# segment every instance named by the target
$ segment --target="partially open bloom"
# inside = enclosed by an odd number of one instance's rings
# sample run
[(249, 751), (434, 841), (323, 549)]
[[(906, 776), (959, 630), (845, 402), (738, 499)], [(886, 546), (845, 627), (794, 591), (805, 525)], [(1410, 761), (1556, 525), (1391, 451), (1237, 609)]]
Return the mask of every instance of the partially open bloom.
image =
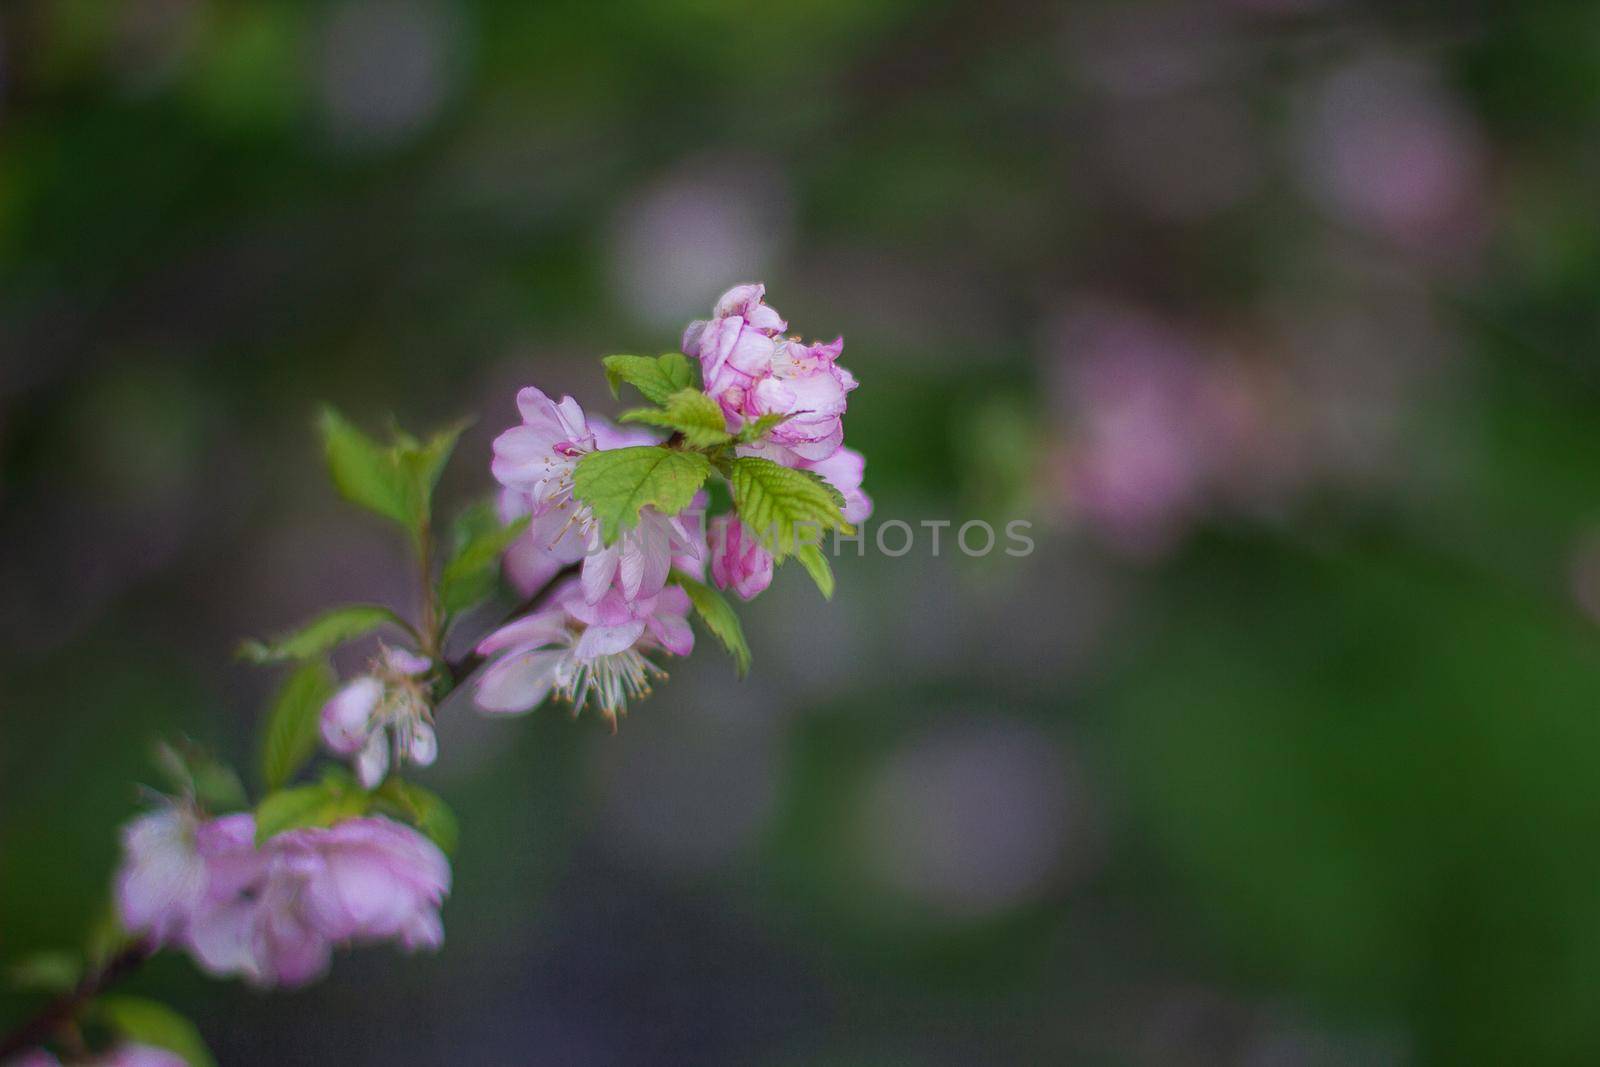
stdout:
[(770, 585), (774, 567), (773, 557), (735, 515), (718, 515), (710, 521), (711, 572), (714, 583), (721, 589), (731, 589), (744, 600), (750, 600)]
[(490, 713), (519, 714), (535, 708), (552, 694), (572, 704), (575, 714), (592, 700), (614, 729), (617, 716), (625, 712), (627, 700), (648, 694), (651, 680), (665, 675), (646, 655), (656, 650), (683, 656), (692, 651), (694, 640), (687, 618), (691, 603), (680, 586), (668, 586), (654, 596), (631, 600), (614, 586), (594, 604), (587, 600), (580, 582), (570, 581), (553, 591), (550, 606), (511, 622), (485, 638), (476, 649), (482, 655), (496, 657), (479, 678), (475, 698), (480, 709)]
[(437, 756), (437, 739), (431, 723), (432, 716), (423, 679), (432, 666), (428, 659), (402, 649), (386, 648), (372, 672), (347, 683), (324, 706), (321, 713), (322, 737), (332, 752), (353, 758), (358, 778), (366, 788), (375, 788), (389, 772), (392, 750), (394, 761), (430, 766)]
[(730, 431), (761, 415), (783, 415), (789, 417), (772, 431), (767, 440), (747, 453), (763, 455), (790, 466), (827, 459), (843, 442), (842, 416), (846, 409), (846, 394), (858, 385), (852, 374), (836, 364), (844, 343), (841, 338), (827, 344), (810, 344), (779, 336), (788, 324), (762, 302), (763, 285), (741, 285), (729, 290), (718, 301), (711, 320), (693, 322), (683, 337), (683, 352), (700, 362), (704, 391), (722, 406)]

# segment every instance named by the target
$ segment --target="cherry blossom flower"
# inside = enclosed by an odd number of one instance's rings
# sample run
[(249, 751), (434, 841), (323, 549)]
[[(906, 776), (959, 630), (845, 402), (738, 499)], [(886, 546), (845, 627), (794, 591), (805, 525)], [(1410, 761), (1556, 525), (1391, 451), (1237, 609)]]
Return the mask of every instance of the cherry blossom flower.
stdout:
[(493, 443), (492, 474), (503, 486), (527, 494), (536, 511), (548, 505), (559, 505), (571, 499), (573, 473), (581, 456), (597, 449), (596, 440), (577, 401), (566, 395), (558, 404), (537, 388), (529, 386), (519, 391), (516, 401), (524, 423), (500, 434)]
[(185, 931), (190, 914), (205, 892), (207, 877), (204, 863), (196, 849), (197, 820), (193, 812), (177, 804), (170, 804), (137, 817), (124, 827), (121, 835), (125, 858), (116, 878), (116, 899), (123, 926), (129, 931), (145, 935), (157, 944), (171, 943)]
[(209, 877), (208, 889), (189, 926), (188, 945), (198, 964), (213, 975), (239, 975), (256, 985), (298, 986), (316, 979), (328, 968), (334, 943), (397, 940), (406, 949), (437, 948), (444, 940), (438, 909), (450, 888), (450, 866), (441, 851), (417, 831), (382, 817), (351, 818), (327, 828), (309, 827), (278, 834), (257, 850), (253, 816), (237, 815), (213, 822), (211, 837), (199, 840)]
[(475, 700), (481, 711), (515, 715), (532, 710), (552, 694), (572, 705), (575, 715), (592, 700), (614, 729), (618, 715), (625, 713), (627, 700), (648, 694), (652, 678), (664, 677), (664, 671), (646, 656), (655, 650), (682, 656), (692, 652), (694, 637), (687, 620), (691, 602), (679, 586), (667, 586), (654, 596), (630, 600), (614, 585), (596, 603), (589, 602), (579, 581), (569, 581), (552, 592), (551, 605), (510, 623), (486, 637), (476, 648), (480, 655), (496, 657), (478, 679)]
[(790, 466), (827, 459), (840, 447), (843, 439), (842, 416), (846, 409), (846, 394), (858, 386), (852, 374), (836, 364), (843, 346), (842, 337), (825, 345), (778, 337), (788, 324), (762, 301), (764, 287), (755, 283), (732, 288), (719, 299), (711, 320), (693, 322), (683, 336), (683, 352), (700, 362), (704, 391), (720, 403), (731, 431), (762, 415), (789, 415), (760, 446), (740, 450), (745, 454), (761, 454)]
[(769, 586), (773, 575), (774, 559), (735, 515), (720, 515), (713, 518), (710, 525), (711, 553), (711, 571), (714, 583), (721, 589), (732, 589), (741, 599), (750, 600)]
[(397, 648), (385, 648), (373, 672), (355, 679), (339, 690), (324, 706), (321, 713), (322, 736), (329, 749), (339, 755), (352, 756), (358, 779), (365, 788), (375, 788), (389, 772), (392, 751), (394, 761), (429, 767), (436, 758), (438, 749), (424, 678), (433, 665), (427, 658)]

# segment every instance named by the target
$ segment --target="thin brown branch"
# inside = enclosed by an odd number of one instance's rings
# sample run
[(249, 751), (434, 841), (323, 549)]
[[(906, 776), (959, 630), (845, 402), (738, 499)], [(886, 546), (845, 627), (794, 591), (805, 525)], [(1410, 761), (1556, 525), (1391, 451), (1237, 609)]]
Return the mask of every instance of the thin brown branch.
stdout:
[(60, 995), (46, 1004), (30, 1019), (0, 1041), (0, 1061), (25, 1050), (41, 1045), (53, 1038), (65, 1027), (75, 1023), (81, 1011), (106, 989), (138, 969), (154, 954), (155, 948), (147, 939), (139, 938), (129, 943), (97, 969), (85, 975), (74, 989)]

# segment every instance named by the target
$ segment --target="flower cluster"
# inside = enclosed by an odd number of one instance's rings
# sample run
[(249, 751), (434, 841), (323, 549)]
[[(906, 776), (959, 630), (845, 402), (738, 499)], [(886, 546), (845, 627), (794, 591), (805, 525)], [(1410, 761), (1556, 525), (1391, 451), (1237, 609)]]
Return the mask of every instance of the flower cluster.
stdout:
[[(717, 302), (711, 319), (691, 323), (682, 338), (682, 353), (699, 364), (701, 387), (673, 381), (670, 357), (644, 372), (684, 387), (667, 391), (645, 377), (634, 383), (664, 408), (632, 414), (640, 421), (678, 431), (665, 442), (650, 433), (619, 428), (587, 415), (571, 396), (555, 401), (534, 386), (522, 389), (516, 398), (522, 421), (495, 439), (492, 472), (503, 488), (499, 511), (504, 521), (526, 520), (528, 527), (506, 556), (512, 582), (531, 596), (569, 568), (577, 567), (578, 579), (549, 589), (545, 605), (483, 638), (476, 651), (493, 660), (477, 682), (476, 704), (490, 714), (526, 713), (553, 695), (579, 711), (591, 702), (611, 724), (664, 673), (649, 654), (688, 655), (695, 640), (686, 620), (692, 604), (681, 579), (700, 582), (708, 566), (713, 584), (748, 601), (770, 585), (776, 560), (763, 531), (748, 530), (737, 512), (705, 517), (706, 495), (699, 491), (678, 515), (648, 502), (631, 510), (614, 540), (577, 484), (580, 465), (596, 453), (683, 443), (690, 428), (718, 464), (754, 458), (812, 473), (839, 494), (842, 523), (861, 521), (871, 512), (871, 501), (861, 489), (865, 465), (861, 454), (843, 446), (843, 416), (856, 379), (837, 362), (844, 341), (816, 345), (781, 336), (788, 324), (763, 301), (764, 286), (749, 283), (731, 289)], [(712, 401), (710, 426), (692, 401)], [(686, 410), (701, 416), (702, 422), (680, 422)]]
[[(653, 405), (624, 412), (614, 424), (529, 386), (516, 396), (521, 422), (494, 440), (492, 466), (499, 497), (467, 507), (448, 527), (435, 521), (433, 492), (465, 422), (421, 440), (395, 427), (389, 442), (373, 439), (329, 408), (319, 425), (331, 477), (341, 496), (403, 530), (423, 580), (413, 618), (377, 603), (339, 605), (274, 640), (245, 642), (240, 655), (261, 665), (292, 665), (266, 713), (257, 775), (266, 790), (252, 803), (239, 774), (189, 743), (157, 749), (168, 795), (122, 828), (123, 859), (115, 876), (116, 928), (95, 933), (82, 951), (54, 954), (29, 971), (62, 999), (3, 1045), (38, 1067), (57, 1067), (57, 1054), (102, 1067), (173, 1067), (200, 1041), (191, 1024), (148, 1002), (119, 1017), (117, 1001), (100, 998), (107, 985), (156, 949), (184, 952), (206, 973), (266, 987), (300, 986), (327, 972), (336, 946), (390, 942), (410, 951), (440, 947), (458, 825), (446, 802), (405, 774), (439, 757), (435, 714), (463, 684), (486, 715), (520, 714), (554, 698), (578, 711), (591, 706), (612, 725), (665, 674), (661, 659), (689, 655), (697, 642), (690, 615), (747, 670), (750, 655), (737, 614), (720, 589), (747, 601), (768, 587), (779, 564), (797, 558), (826, 598), (835, 584), (815, 535), (844, 530), (870, 513), (861, 454), (845, 447), (842, 416), (856, 379), (838, 364), (843, 340), (821, 345), (782, 335), (787, 325), (763, 300), (763, 286), (742, 284), (720, 298), (711, 319), (690, 325), (679, 353), (604, 359), (613, 390), (627, 383)], [(502, 578), (528, 602), (457, 660), (447, 656), (476, 612), (494, 599)], [(369, 668), (340, 682), (328, 659), (341, 645), (377, 638)], [(319, 749), (349, 764), (305, 775)]]
[(438, 909), (450, 888), (451, 868), (439, 848), (415, 830), (383, 817), (352, 818), (328, 827), (305, 827), (276, 835), (257, 847), (255, 817), (244, 812), (205, 820), (179, 803), (143, 814), (123, 829), (124, 861), (116, 880), (116, 898), (122, 923), (128, 931), (146, 936), (153, 945), (181, 948), (212, 976), (239, 976), (261, 986), (296, 986), (314, 980), (327, 969), (335, 943), (396, 941), (409, 950), (438, 947), (444, 939)]

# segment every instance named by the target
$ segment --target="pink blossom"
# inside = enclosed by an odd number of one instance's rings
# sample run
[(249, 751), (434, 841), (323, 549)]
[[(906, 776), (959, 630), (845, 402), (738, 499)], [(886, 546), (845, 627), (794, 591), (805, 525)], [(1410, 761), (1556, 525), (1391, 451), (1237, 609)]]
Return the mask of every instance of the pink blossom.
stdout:
[(773, 557), (745, 527), (738, 517), (733, 515), (720, 515), (712, 518), (710, 528), (711, 552), (711, 571), (714, 583), (721, 589), (732, 589), (741, 599), (750, 600), (769, 586), (772, 579), (774, 563)]
[(146, 935), (157, 944), (170, 943), (184, 932), (191, 912), (205, 891), (207, 878), (205, 866), (195, 847), (197, 820), (192, 812), (173, 803), (137, 817), (122, 829), (124, 860), (116, 878), (116, 897), (122, 924), (129, 931)]
[(518, 715), (537, 707), (551, 694), (571, 703), (576, 714), (593, 698), (601, 714), (615, 727), (616, 716), (625, 712), (627, 700), (648, 694), (651, 680), (664, 674), (645, 654), (656, 651), (682, 656), (692, 651), (694, 637), (687, 621), (690, 600), (679, 586), (667, 586), (654, 596), (630, 599), (614, 586), (591, 604), (578, 581), (569, 581), (552, 592), (550, 605), (506, 625), (485, 638), (476, 648), (480, 655), (495, 657), (479, 678), (474, 700), (483, 712)]
[(683, 337), (683, 351), (700, 362), (704, 391), (721, 405), (731, 431), (762, 415), (788, 415), (763, 444), (745, 454), (761, 454), (790, 466), (829, 458), (843, 443), (842, 416), (846, 409), (846, 394), (858, 386), (852, 374), (836, 364), (843, 345), (842, 337), (828, 344), (810, 344), (777, 336), (788, 326), (773, 310), (762, 303), (763, 285), (736, 285), (718, 301), (711, 320), (692, 323)]
[(651, 506), (640, 510), (636, 526), (621, 533), (612, 544), (604, 544), (598, 524), (591, 524), (581, 574), (583, 593), (591, 604), (603, 599), (615, 582), (627, 599), (649, 598), (660, 592), (665, 585), (674, 556), (697, 555), (700, 549), (681, 517), (664, 515)]
[(215, 821), (213, 835), (199, 843), (211, 877), (205, 899), (195, 912), (189, 934), (189, 949), (202, 968), (215, 975), (239, 975), (258, 985), (301, 985), (318, 978), (328, 967), (335, 942), (397, 940), (408, 949), (439, 947), (444, 934), (437, 910), (450, 888), (449, 863), (434, 845), (415, 830), (381, 817), (352, 818), (327, 828), (306, 828), (279, 834), (255, 849), (253, 817), (243, 815)]
[(433, 666), (427, 658), (397, 648), (386, 648), (373, 671), (346, 684), (324, 706), (321, 712), (321, 733), (329, 749), (339, 755), (352, 756), (358, 777), (365, 788), (375, 788), (388, 773), (391, 757), (421, 766), (430, 766), (437, 757), (437, 738), (431, 724), (432, 715), (423, 678)]
[(516, 401), (524, 423), (500, 434), (493, 443), (492, 474), (503, 486), (527, 494), (535, 507), (561, 503), (570, 498), (572, 475), (580, 456), (596, 449), (595, 435), (589, 428), (581, 407), (569, 396), (556, 403), (538, 389), (530, 386), (519, 391)]

